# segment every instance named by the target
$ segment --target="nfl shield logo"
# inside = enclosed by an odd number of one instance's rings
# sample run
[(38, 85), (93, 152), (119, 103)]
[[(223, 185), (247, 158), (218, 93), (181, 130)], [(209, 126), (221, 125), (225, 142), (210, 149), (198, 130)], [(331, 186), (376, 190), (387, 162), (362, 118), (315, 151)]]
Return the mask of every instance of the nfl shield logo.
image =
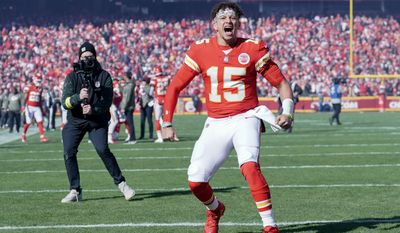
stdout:
[(100, 82), (98, 81), (95, 82), (95, 87), (98, 88), (100, 87)]

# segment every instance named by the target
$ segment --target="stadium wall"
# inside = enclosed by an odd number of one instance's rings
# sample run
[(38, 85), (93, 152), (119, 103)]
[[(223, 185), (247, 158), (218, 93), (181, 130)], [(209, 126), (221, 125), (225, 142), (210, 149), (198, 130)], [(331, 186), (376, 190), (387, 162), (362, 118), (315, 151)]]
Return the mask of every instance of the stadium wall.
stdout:
[[(396, 96), (387, 97), (383, 96), (364, 96), (360, 97), (342, 97), (342, 112), (381, 112), (385, 111), (390, 112), (400, 112), (400, 97)], [(308, 113), (319, 112), (320, 104), (318, 97), (300, 97), (300, 101), (296, 105), (296, 113)], [(179, 99), (178, 104), (176, 109), (176, 113), (181, 114), (194, 114), (194, 110), (193, 103), (191, 98), (184, 97)], [(266, 98), (259, 98), (261, 105), (265, 105), (274, 112), (278, 112), (278, 105), (275, 98), (268, 97)], [(207, 110), (204, 97), (202, 98), (202, 107), (201, 112), (206, 114)], [(323, 100), (323, 105), (330, 105), (330, 98), (326, 96)]]

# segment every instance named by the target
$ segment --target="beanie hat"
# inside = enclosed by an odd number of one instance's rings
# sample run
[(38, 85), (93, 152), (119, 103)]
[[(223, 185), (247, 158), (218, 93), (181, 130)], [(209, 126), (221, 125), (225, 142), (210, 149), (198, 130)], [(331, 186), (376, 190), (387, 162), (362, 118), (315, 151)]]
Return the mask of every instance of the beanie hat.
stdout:
[(87, 41), (85, 42), (80, 46), (79, 51), (79, 59), (83, 53), (87, 51), (88, 51), (92, 52), (95, 57), (96, 57), (96, 51), (94, 45)]

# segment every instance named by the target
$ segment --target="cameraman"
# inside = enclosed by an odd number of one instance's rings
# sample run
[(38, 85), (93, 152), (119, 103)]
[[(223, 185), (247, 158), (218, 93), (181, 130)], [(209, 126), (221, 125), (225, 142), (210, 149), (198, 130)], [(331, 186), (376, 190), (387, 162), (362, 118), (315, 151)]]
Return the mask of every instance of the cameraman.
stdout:
[(102, 69), (96, 58), (96, 52), (94, 46), (88, 42), (84, 42), (79, 49), (79, 62), (74, 64), (74, 71), (69, 74), (66, 79), (63, 87), (62, 102), (64, 108), (68, 110), (67, 117), (67, 122), (62, 132), (62, 136), (64, 149), (64, 159), (70, 186), (70, 193), (62, 199), (61, 203), (67, 203), (76, 202), (82, 200), (82, 190), (80, 184), (80, 179), (77, 160), (77, 156), (78, 147), (87, 131), (89, 133), (89, 137), (102, 160), (109, 173), (113, 178), (115, 183), (124, 195), (126, 200), (131, 200), (135, 194), (134, 190), (127, 185), (115, 157), (109, 148), (107, 140), (108, 122), (110, 119), (110, 110), (113, 94), (112, 79), (109, 73)]

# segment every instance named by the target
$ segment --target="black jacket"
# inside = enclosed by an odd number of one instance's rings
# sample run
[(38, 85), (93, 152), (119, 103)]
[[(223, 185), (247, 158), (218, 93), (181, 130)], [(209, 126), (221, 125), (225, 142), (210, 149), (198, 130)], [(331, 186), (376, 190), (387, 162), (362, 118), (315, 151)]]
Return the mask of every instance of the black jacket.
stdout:
[[(113, 91), (112, 79), (110, 74), (99, 66), (99, 68), (94, 71), (92, 75), (87, 76), (83, 73), (71, 72), (66, 78), (63, 89), (62, 102), (64, 108), (68, 110), (67, 121), (77, 126), (85, 126), (89, 124), (93, 127), (106, 127), (110, 118), (110, 112), (109, 110), (112, 103)], [(82, 102), (79, 97), (80, 91), (84, 87), (85, 79), (88, 86), (89, 92), (88, 104), (90, 104), (92, 109), (92, 115), (83, 115), (81, 106)]]

